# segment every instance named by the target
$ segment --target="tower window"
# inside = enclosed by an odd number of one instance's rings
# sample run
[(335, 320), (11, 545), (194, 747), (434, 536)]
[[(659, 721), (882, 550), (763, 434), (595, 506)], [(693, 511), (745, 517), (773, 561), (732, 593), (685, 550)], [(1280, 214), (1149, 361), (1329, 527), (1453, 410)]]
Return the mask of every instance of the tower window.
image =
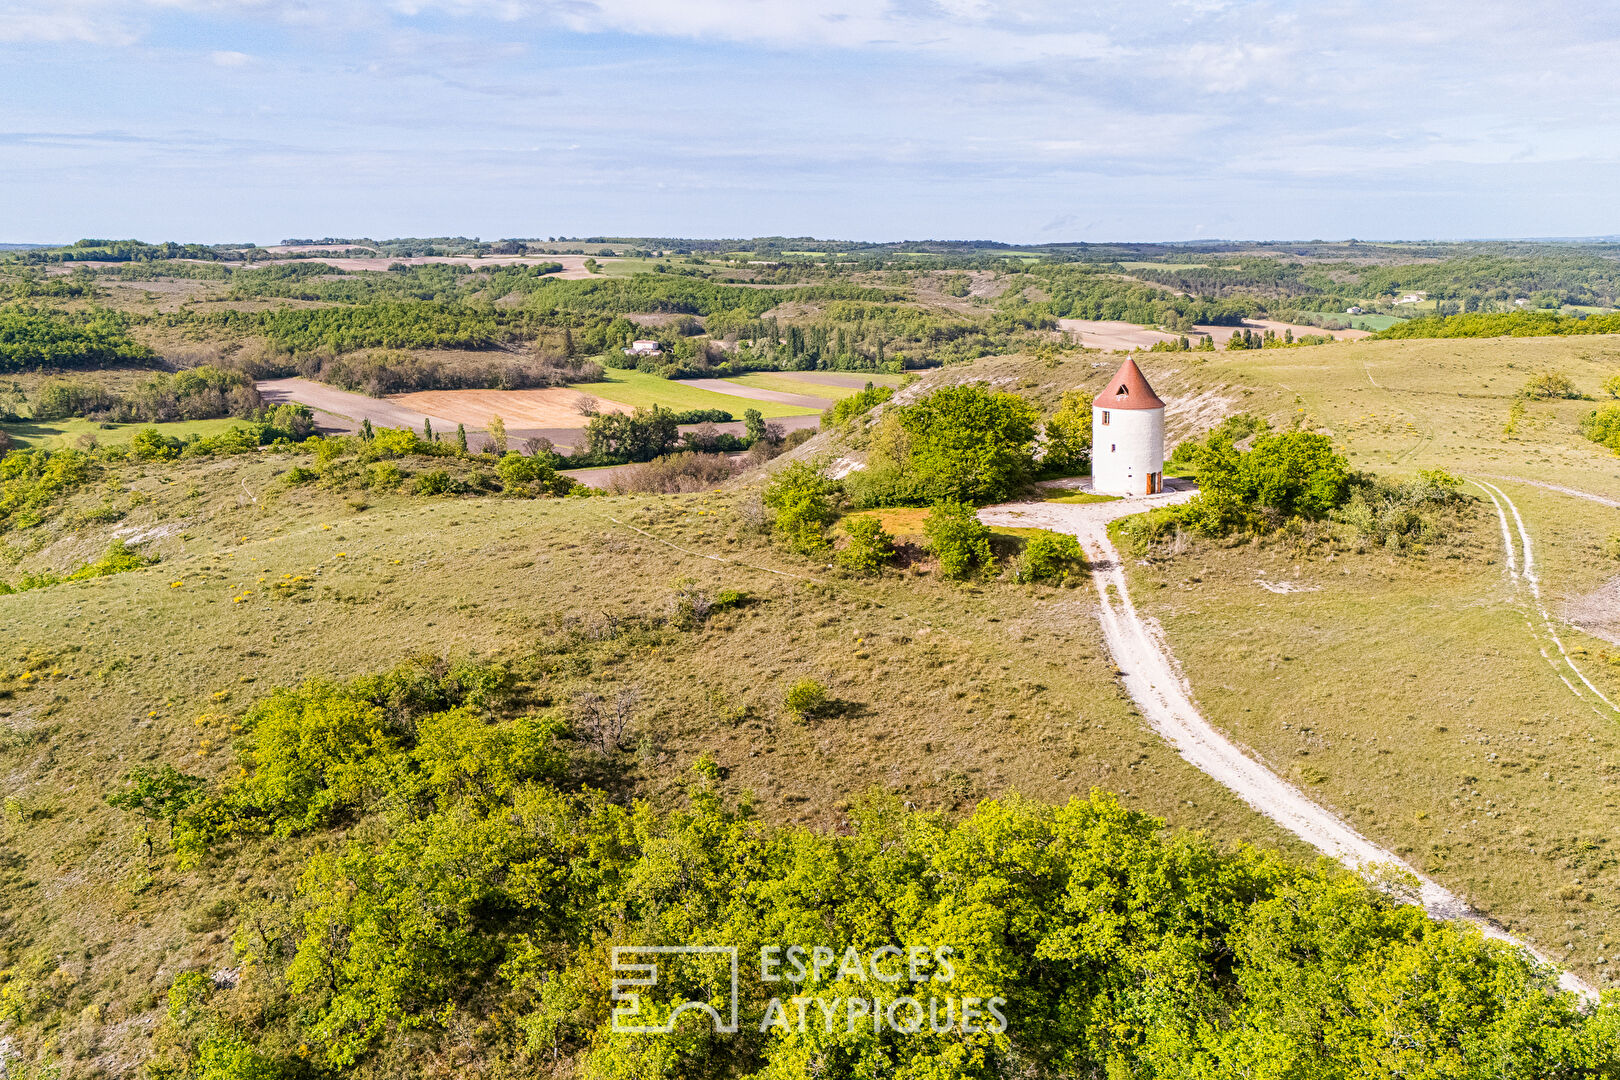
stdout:
[(1104, 426), (1108, 426), (1110, 422), (1111, 413), (1105, 409), (1102, 414), (1102, 422)]
[(1111, 444), (1110, 449), (1111, 453), (1117, 451), (1117, 444)]

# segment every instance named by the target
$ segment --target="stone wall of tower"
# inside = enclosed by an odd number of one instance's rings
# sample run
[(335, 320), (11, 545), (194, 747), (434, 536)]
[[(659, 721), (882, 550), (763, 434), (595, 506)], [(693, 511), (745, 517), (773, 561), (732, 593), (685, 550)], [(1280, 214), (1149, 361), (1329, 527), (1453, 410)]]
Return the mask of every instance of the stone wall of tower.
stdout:
[(1145, 409), (1109, 409), (1093, 406), (1092, 488), (1097, 493), (1123, 495), (1148, 493), (1152, 476), (1162, 477), (1164, 462), (1164, 412), (1163, 408)]

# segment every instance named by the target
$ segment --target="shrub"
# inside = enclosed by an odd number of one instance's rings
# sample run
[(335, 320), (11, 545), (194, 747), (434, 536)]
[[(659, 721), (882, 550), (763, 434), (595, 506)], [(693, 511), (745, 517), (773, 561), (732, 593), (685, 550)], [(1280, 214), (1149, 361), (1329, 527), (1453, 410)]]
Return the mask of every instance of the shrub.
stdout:
[(1358, 476), (1353, 483), (1348, 501), (1332, 515), (1334, 519), (1351, 527), (1358, 539), (1399, 553), (1441, 539), (1445, 534), (1441, 522), (1433, 511), (1465, 501), (1460, 491), (1461, 481), (1442, 469), (1421, 471), (1415, 480), (1402, 483), (1366, 476)]
[(964, 579), (976, 571), (988, 573), (994, 567), (994, 558), (989, 545), (990, 531), (977, 517), (972, 507), (961, 502), (945, 501), (934, 505), (925, 520), (924, 529), (928, 549), (938, 558), (941, 576), (950, 579)]
[(536, 455), (525, 456), (514, 451), (505, 453), (495, 467), (504, 490), (511, 494), (540, 494), (560, 496), (568, 494), (578, 485), (574, 479), (559, 475), (549, 458)]
[(773, 512), (772, 526), (778, 538), (796, 552), (806, 555), (822, 554), (827, 548), (826, 529), (836, 518), (835, 504), (841, 492), (841, 484), (825, 476), (821, 467), (797, 460), (779, 471), (767, 486), (763, 494), (764, 505)]
[(611, 473), (607, 479), (607, 490), (617, 494), (634, 492), (677, 493), (711, 490), (735, 476), (739, 470), (738, 463), (725, 455), (685, 451), (654, 459), (650, 462), (626, 466)]
[(129, 452), (131, 457), (139, 461), (168, 460), (177, 457), (182, 447), (180, 440), (164, 436), (156, 427), (148, 427), (136, 432), (130, 443)]
[(379, 457), (396, 457), (418, 452), (423, 443), (414, 431), (406, 429), (379, 428), (374, 430), (373, 436), (369, 441), (370, 451)]
[(845, 519), (844, 526), (849, 541), (837, 554), (838, 564), (855, 573), (868, 574), (876, 573), (894, 557), (893, 536), (884, 530), (880, 519), (870, 515), (857, 515)]
[(789, 713), (802, 719), (812, 718), (825, 714), (830, 708), (831, 702), (825, 686), (814, 679), (804, 678), (795, 682), (788, 690), (784, 699), (784, 704)]
[(87, 455), (77, 450), (52, 451), (41, 449), (13, 451), (0, 459), (0, 531), (15, 528), (31, 528), (45, 520), (64, 495), (91, 480), (98, 472)]
[(1065, 579), (1076, 568), (1084, 564), (1084, 552), (1077, 539), (1070, 535), (1042, 530), (1029, 539), (1020, 555), (1017, 579), (1021, 582), (1035, 582)]
[(1522, 395), (1533, 400), (1560, 400), (1565, 399), (1576, 400), (1584, 397), (1574, 385), (1567, 375), (1561, 372), (1548, 371), (1535, 374), (1525, 385), (1521, 391)]
[(369, 483), (372, 488), (379, 490), (391, 490), (398, 487), (409, 475), (392, 462), (381, 462), (372, 466), (369, 478)]
[(1603, 392), (1612, 398), (1620, 398), (1620, 373), (1607, 379), (1603, 384)]
[(1620, 404), (1607, 404), (1593, 411), (1584, 418), (1581, 424), (1581, 432), (1587, 438), (1620, 453)]
[(25, 573), (10, 584), (0, 580), (0, 595), (8, 595), (70, 582), (87, 580), (139, 569), (159, 562), (157, 557), (143, 555), (128, 548), (124, 540), (115, 540), (101, 559), (84, 565), (66, 575), (50, 573)]
[(415, 493), (430, 496), (458, 493), (464, 486), (454, 479), (446, 470), (438, 469), (422, 473), (415, 480)]
[(845, 426), (893, 397), (895, 390), (888, 386), (877, 387), (868, 382), (862, 391), (838, 401), (823, 414), (820, 427), (825, 429)]
[(1220, 536), (1237, 530), (1274, 526), (1291, 517), (1318, 518), (1346, 502), (1350, 478), (1348, 462), (1333, 451), (1330, 438), (1305, 431), (1262, 436), (1244, 453), (1222, 438), (1212, 438), (1194, 452), (1200, 494), (1177, 510), (1178, 520), (1207, 535)]
[(287, 483), (294, 486), (307, 484), (313, 482), (319, 477), (319, 473), (314, 469), (302, 466), (295, 466), (286, 473), (285, 478)]

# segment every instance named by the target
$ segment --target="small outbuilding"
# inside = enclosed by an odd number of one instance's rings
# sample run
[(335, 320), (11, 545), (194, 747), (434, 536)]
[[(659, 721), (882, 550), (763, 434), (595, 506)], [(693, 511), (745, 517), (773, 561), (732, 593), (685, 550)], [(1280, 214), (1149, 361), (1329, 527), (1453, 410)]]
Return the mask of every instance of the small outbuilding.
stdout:
[(1129, 495), (1157, 494), (1163, 490), (1164, 440), (1164, 402), (1158, 397), (1133, 359), (1127, 358), (1105, 388), (1093, 401), (1092, 489), (1099, 494)]

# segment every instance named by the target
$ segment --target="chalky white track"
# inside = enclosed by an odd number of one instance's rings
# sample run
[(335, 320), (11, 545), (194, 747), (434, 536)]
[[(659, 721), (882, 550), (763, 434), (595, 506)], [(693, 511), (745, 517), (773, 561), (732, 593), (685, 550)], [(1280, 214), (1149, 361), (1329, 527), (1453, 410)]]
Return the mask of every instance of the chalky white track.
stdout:
[[(1225, 786), (1256, 811), (1329, 856), (1369, 876), (1377, 876), (1380, 868), (1393, 866), (1417, 879), (1418, 889), (1415, 899), (1432, 917), (1473, 922), (1485, 936), (1517, 946), (1547, 963), (1552, 962), (1526, 943), (1499, 928), (1455, 894), (1412, 869), (1395, 854), (1374, 844), (1329, 810), (1311, 801), (1298, 789), (1238, 747), (1203, 717), (1163, 638), (1135, 611), (1118, 554), (1106, 533), (1109, 521), (1192, 497), (1191, 489), (1162, 495), (1091, 504), (1027, 503), (989, 507), (979, 513), (986, 523), (1051, 529), (1076, 536), (1084, 546), (1099, 600), (1103, 635), (1127, 693), (1149, 723), (1184, 759)], [(1559, 986), (1588, 1000), (1597, 1000), (1596, 990), (1569, 972), (1560, 973)]]

